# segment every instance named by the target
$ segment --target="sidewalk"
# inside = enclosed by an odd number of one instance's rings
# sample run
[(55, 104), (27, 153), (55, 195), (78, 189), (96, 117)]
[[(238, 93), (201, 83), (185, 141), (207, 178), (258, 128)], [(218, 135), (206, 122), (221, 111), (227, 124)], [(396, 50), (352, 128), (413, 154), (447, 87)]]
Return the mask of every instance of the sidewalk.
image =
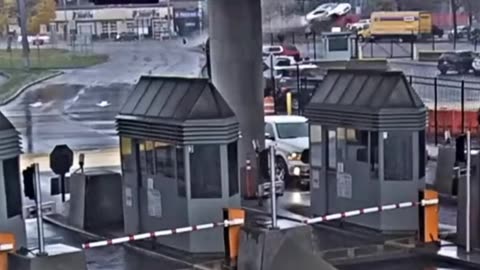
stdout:
[(453, 264), (457, 266), (463, 266), (474, 269), (480, 269), (480, 252), (476, 251), (473, 251), (467, 254), (464, 248), (456, 246), (455, 244), (447, 241), (441, 241), (439, 250), (435, 250), (431, 247), (420, 247), (415, 250), (420, 254), (428, 256), (438, 260), (441, 260)]

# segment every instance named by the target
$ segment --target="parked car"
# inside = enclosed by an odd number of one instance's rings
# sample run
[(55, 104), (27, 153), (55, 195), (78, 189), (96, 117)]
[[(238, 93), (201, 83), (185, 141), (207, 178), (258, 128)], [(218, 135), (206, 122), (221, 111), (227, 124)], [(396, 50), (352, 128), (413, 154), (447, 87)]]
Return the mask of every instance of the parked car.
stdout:
[(366, 29), (369, 27), (370, 23), (370, 19), (362, 19), (357, 22), (349, 24), (346, 25), (346, 28), (350, 31), (355, 32), (361, 30)]
[(442, 74), (446, 74), (448, 71), (452, 70), (456, 71), (460, 74), (464, 74), (469, 72), (472, 68), (472, 64), (475, 57), (474, 53), (470, 51), (459, 51), (457, 52), (449, 52), (443, 53), (440, 57), (438, 61), (438, 69)]
[[(42, 45), (50, 43), (50, 37), (47, 35), (37, 35), (35, 36), (27, 36), (27, 39), (30, 44), (35, 45)], [(18, 43), (21, 43), (22, 41), (22, 36), (18, 36), (18, 40), (17, 38)]]
[(351, 5), (347, 3), (326, 3), (319, 6), (310, 12), (305, 16), (305, 18), (307, 22), (312, 23), (316, 21), (327, 21), (335, 17), (338, 17), (346, 15), (347, 13), (351, 11)]
[(279, 45), (264, 45), (262, 48), (263, 57), (265, 58), (272, 54), (275, 55), (282, 55), (283, 51), (283, 47)]
[(294, 58), (296, 62), (301, 60), (301, 56), (300, 52), (297, 48), (296, 46), (292, 45), (282, 45), (283, 50), (282, 55), (286, 56), (290, 56)]
[[(470, 30), (470, 27), (466, 25), (462, 25), (457, 27), (457, 39), (461, 39), (469, 37), (468, 36), (468, 34)], [(449, 31), (448, 38), (449, 40), (453, 40), (454, 35), (454, 31), (453, 29)]]
[(477, 56), (474, 60), (472, 64), (472, 67), (474, 71), (474, 73), (476, 76), (480, 76), (480, 57)]
[(123, 32), (121, 33), (116, 35), (115, 41), (129, 41), (138, 40), (138, 36), (137, 33), (131, 32)]
[(444, 34), (444, 30), (435, 25), (432, 25), (432, 34), (433, 36), (437, 36), (438, 38), (442, 38)]
[(309, 148), (309, 135), (307, 118), (300, 116), (277, 115), (275, 116), (265, 116), (265, 144), (267, 147), (271, 144), (275, 142), (277, 155), (276, 160), (276, 169), (277, 179), (284, 181), (286, 185), (292, 184), (298, 179), (301, 185), (308, 185), (310, 171), (309, 164), (304, 163), (301, 158), (303, 152)]

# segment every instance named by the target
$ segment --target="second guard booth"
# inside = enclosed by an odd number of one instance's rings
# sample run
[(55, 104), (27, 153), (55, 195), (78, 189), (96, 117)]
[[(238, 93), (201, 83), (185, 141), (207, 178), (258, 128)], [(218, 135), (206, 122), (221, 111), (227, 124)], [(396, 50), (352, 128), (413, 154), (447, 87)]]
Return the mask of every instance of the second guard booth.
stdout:
[(22, 195), (20, 179), (20, 164), (21, 144), (20, 134), (9, 120), (0, 112), (0, 200), (0, 232), (5, 233), (12, 233), (15, 237), (16, 247), (25, 246), (27, 242), (26, 235), (25, 223), (22, 212)]
[[(120, 137), (123, 175), (124, 211), (125, 233), (130, 234), (148, 232), (194, 225), (223, 220), (222, 207), (240, 207), (238, 156), (237, 142), (239, 135), (239, 126), (234, 113), (211, 82), (207, 79), (174, 78), (166, 77), (142, 77), (122, 108), (117, 118), (117, 126)], [(189, 252), (222, 252), (224, 247), (222, 228), (164, 237), (160, 240), (162, 244)]]
[[(425, 145), (426, 107), (400, 71), (347, 69), (346, 70), (330, 70), (312, 98), (306, 109), (306, 115), (310, 121), (311, 196), (311, 210), (314, 215), (321, 215), (402, 202), (418, 202), (419, 191), (425, 188)], [(418, 210), (413, 208), (348, 218), (347, 222), (383, 232), (413, 232), (418, 230)]]

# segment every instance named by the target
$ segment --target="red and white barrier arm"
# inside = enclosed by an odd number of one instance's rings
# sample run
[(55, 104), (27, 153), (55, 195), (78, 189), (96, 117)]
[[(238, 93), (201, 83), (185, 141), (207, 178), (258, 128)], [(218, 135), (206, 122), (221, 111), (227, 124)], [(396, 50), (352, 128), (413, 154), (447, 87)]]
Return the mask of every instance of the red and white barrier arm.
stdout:
[(312, 224), (319, 223), (332, 220), (336, 220), (360, 215), (392, 210), (404, 208), (408, 208), (412, 207), (419, 206), (423, 207), (431, 205), (437, 205), (440, 201), (437, 199), (428, 199), (418, 202), (406, 202), (373, 207), (355, 210), (339, 213), (326, 215), (304, 220), (302, 222), (306, 224)]
[(235, 219), (231, 220), (225, 220), (222, 222), (211, 223), (180, 228), (164, 230), (123, 237), (112, 239), (94, 242), (82, 244), (82, 249), (87, 249), (99, 247), (115, 245), (124, 243), (158, 237), (178, 234), (196, 231), (210, 229), (218, 227), (226, 227), (244, 225), (244, 219)]

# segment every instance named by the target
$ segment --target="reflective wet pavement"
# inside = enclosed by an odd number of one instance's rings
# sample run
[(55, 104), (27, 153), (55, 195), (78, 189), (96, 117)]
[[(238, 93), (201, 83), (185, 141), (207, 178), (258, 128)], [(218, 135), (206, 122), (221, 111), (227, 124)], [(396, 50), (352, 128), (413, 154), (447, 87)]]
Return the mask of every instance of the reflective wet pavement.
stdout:
[[(187, 269), (188, 266), (157, 257), (152, 257), (128, 250), (120, 246), (109, 247), (94, 249), (86, 251), (87, 264), (88, 270), (157, 270), (155, 269), (164, 270)], [(48, 224), (44, 224), (45, 232), (45, 243), (50, 244), (61, 243), (79, 248), (83, 242), (87, 242), (86, 238), (82, 237), (77, 234)], [(37, 241), (37, 228), (35, 220), (27, 220), (28, 248), (34, 252), (38, 246)]]
[(436, 261), (429, 260), (424, 258), (409, 258), (407, 259), (397, 260), (393, 260), (382, 262), (369, 263), (353, 265), (337, 267), (342, 270), (461, 270), (474, 269), (456, 266), (447, 263), (443, 263)]

